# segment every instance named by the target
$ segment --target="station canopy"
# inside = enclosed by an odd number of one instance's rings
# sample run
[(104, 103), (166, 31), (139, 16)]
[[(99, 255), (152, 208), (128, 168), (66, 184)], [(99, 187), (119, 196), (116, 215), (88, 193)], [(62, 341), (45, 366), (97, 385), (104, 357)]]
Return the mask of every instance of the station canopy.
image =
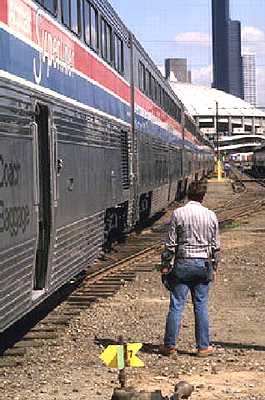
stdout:
[(193, 116), (207, 116), (211, 117), (216, 115), (216, 101), (218, 104), (218, 112), (219, 116), (244, 117), (254, 117), (265, 118), (265, 112), (237, 97), (226, 93), (222, 91), (208, 87), (195, 85), (188, 83), (184, 83), (170, 80), (169, 82), (173, 90), (188, 112)]

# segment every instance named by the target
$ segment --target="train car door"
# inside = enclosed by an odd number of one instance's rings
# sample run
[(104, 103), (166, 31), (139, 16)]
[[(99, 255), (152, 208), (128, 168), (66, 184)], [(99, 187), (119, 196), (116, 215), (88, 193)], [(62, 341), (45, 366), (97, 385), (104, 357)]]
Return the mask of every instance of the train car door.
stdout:
[(35, 208), (37, 215), (37, 238), (33, 288), (33, 297), (37, 297), (42, 294), (47, 284), (47, 278), (49, 254), (51, 239), (52, 215), (51, 204), (52, 206), (52, 190), (51, 167), (51, 142), (49, 132), (49, 111), (48, 107), (42, 104), (37, 104), (36, 108), (35, 117), (34, 144), (35, 172)]

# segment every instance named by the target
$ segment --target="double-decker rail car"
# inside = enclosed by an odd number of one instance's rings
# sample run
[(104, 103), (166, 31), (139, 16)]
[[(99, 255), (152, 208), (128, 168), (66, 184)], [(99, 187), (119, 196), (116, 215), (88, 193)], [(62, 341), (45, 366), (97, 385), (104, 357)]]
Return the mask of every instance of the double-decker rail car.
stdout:
[(211, 169), (213, 158), (212, 150), (200, 136), (193, 120), (185, 115), (183, 107), (152, 61), (106, 0), (1, 0), (0, 15), (0, 308), (0, 332), (5, 329), (32, 309), (71, 278), (86, 268), (96, 259), (101, 249), (120, 233), (130, 229), (139, 221), (150, 216), (164, 208), (184, 190), (188, 179), (201, 176)]
[(252, 172), (254, 176), (259, 177), (265, 177), (265, 147), (262, 147), (254, 151), (252, 158)]

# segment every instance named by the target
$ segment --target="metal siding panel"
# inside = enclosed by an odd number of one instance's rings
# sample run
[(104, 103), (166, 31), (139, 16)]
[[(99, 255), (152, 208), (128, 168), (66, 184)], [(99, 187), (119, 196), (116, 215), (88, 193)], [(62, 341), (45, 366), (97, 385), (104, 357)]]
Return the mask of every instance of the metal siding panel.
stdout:
[(171, 203), (175, 200), (176, 196), (177, 189), (178, 183), (179, 182), (173, 182), (170, 187), (169, 202), (170, 203)]
[(153, 190), (152, 201), (151, 212), (151, 216), (158, 212), (167, 207), (168, 203), (169, 184), (165, 184), (165, 185), (159, 187)]
[(29, 95), (19, 87), (1, 80), (0, 85), (0, 277), (1, 281), (0, 300), (1, 317), (0, 322), (0, 331), (16, 320), (22, 317), (29, 309), (32, 303), (31, 298), (36, 230), (36, 217), (33, 206), (33, 159), (32, 140), (30, 126), (32, 119), (32, 101)]
[[(54, 114), (54, 121), (58, 134), (58, 158), (64, 160), (64, 165), (58, 178), (59, 196), (58, 207), (56, 213), (56, 224), (57, 228), (70, 223), (74, 220), (83, 218), (124, 201), (129, 197), (124, 198), (124, 190), (122, 189), (121, 180), (122, 171), (121, 166), (121, 131), (123, 127), (112, 122), (106, 119), (67, 108), (56, 107)], [(69, 179), (73, 182), (72, 189), (69, 191)], [(75, 204), (74, 208), (71, 206)]]
[[(55, 244), (50, 281), (50, 285), (53, 290), (61, 285), (70, 278), (83, 269), (95, 259), (102, 247), (104, 236), (104, 212), (100, 212), (91, 216), (63, 227), (57, 230)], [(78, 241), (78, 247), (73, 247), (70, 239), (71, 237)], [(68, 255), (63, 257), (63, 254)]]
[(0, 332), (2, 329), (2, 331), (9, 326), (14, 322), (18, 320), (29, 311), (30, 311), (30, 307), (32, 303), (29, 303), (29, 298), (31, 298), (31, 288), (26, 291), (25, 291), (19, 296), (15, 298), (12, 302), (8, 302), (5, 307), (4, 309), (0, 309)]
[[(26, 242), (6, 251), (2, 251), (0, 254), (1, 278), (0, 305), (1, 314), (0, 323), (0, 331), (4, 329), (10, 322), (18, 319), (23, 315), (24, 315), (31, 305), (32, 282), (33, 278), (32, 274), (33, 270), (34, 254), (34, 240)], [(10, 257), (13, 262), (11, 265), (10, 261)]]

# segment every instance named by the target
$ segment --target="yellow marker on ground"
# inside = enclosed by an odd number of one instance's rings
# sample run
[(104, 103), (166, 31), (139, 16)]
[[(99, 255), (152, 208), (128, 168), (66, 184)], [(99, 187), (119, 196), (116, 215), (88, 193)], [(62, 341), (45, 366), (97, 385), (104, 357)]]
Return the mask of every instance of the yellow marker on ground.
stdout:
[(127, 346), (127, 357), (126, 364), (131, 367), (144, 367), (144, 362), (136, 356), (136, 353), (141, 349), (142, 345), (141, 343), (128, 343)]
[(123, 369), (125, 365), (124, 360), (124, 354), (123, 357), (121, 353), (124, 353), (123, 346), (124, 345), (110, 345), (100, 354), (100, 358), (108, 367), (113, 368)]
[(125, 345), (110, 345), (101, 353), (100, 358), (108, 367), (113, 368), (122, 369), (128, 366), (133, 367), (144, 367), (144, 362), (137, 357), (136, 354), (140, 349), (143, 345), (140, 343), (129, 343)]

